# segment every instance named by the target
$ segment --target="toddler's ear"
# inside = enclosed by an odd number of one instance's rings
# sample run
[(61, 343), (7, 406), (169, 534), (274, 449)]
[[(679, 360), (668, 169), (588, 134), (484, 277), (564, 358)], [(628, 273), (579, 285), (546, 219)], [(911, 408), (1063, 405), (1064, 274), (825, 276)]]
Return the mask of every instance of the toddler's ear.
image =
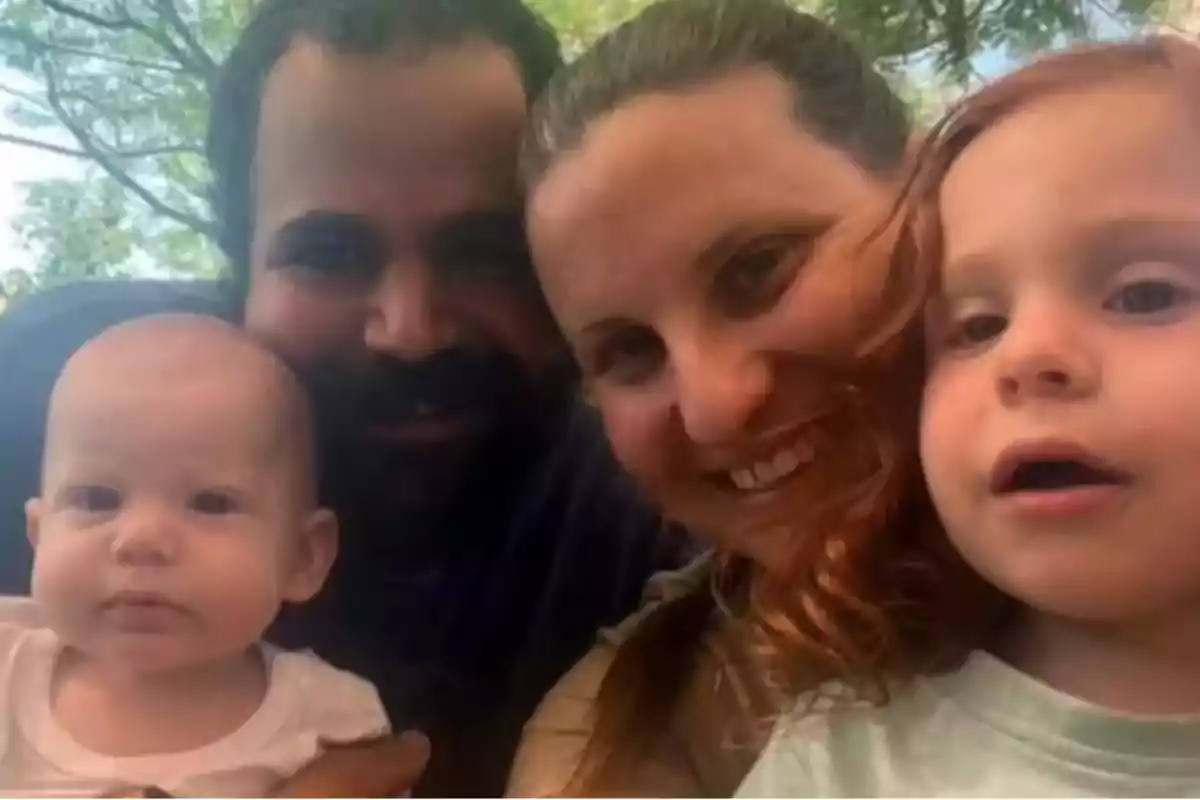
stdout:
[(309, 516), (299, 534), (299, 539), (291, 569), (284, 586), (283, 601), (302, 604), (315, 596), (322, 588), (337, 556), (339, 537), (339, 526), (336, 516), (328, 509), (318, 509)]
[(27, 501), (25, 505), (26, 529), (27, 539), (32, 547), (36, 549), (38, 544), (43, 513), (43, 504), (40, 498), (32, 498)]

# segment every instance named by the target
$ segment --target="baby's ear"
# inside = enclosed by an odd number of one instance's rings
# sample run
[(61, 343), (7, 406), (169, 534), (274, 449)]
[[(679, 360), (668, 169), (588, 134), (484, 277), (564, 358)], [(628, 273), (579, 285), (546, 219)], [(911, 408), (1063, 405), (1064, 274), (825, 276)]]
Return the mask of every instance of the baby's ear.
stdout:
[(301, 530), (290, 572), (284, 585), (283, 601), (294, 603), (303, 603), (315, 596), (322, 588), (337, 556), (339, 544), (339, 524), (332, 510), (322, 508), (315, 511), (305, 521)]
[(27, 501), (25, 505), (26, 529), (27, 539), (32, 547), (36, 549), (40, 535), (40, 531), (43, 514), (43, 504), (40, 498), (32, 498)]

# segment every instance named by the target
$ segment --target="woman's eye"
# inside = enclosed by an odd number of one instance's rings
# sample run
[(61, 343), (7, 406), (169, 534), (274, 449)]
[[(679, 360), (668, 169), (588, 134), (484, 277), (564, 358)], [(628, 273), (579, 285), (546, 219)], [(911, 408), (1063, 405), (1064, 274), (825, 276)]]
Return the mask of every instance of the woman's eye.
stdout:
[(797, 245), (765, 247), (739, 254), (724, 264), (716, 279), (716, 289), (719, 303), (734, 317), (747, 317), (770, 310), (789, 287), (797, 271), (806, 260), (812, 244), (807, 242), (802, 247)]
[(112, 513), (120, 508), (122, 499), (118, 491), (109, 487), (95, 485), (71, 487), (67, 494), (67, 505), (72, 508), (89, 513)]
[(597, 346), (591, 360), (591, 372), (595, 375), (623, 385), (635, 385), (645, 382), (657, 374), (665, 360), (665, 348), (660, 338), (648, 328), (632, 327), (609, 335), (606, 340)]
[(1106, 309), (1122, 314), (1131, 315), (1152, 315), (1170, 311), (1191, 299), (1192, 293), (1186, 288), (1172, 282), (1160, 280), (1144, 280), (1128, 283), (1116, 290), (1105, 303)]
[(960, 318), (952, 324), (948, 344), (952, 348), (968, 348), (986, 343), (999, 336), (1007, 329), (1008, 319), (1002, 315), (993, 313), (977, 313)]
[(206, 515), (221, 516), (235, 513), (240, 509), (236, 500), (230, 493), (216, 490), (207, 490), (199, 492), (193, 496), (189, 503), (189, 507), (192, 511)]

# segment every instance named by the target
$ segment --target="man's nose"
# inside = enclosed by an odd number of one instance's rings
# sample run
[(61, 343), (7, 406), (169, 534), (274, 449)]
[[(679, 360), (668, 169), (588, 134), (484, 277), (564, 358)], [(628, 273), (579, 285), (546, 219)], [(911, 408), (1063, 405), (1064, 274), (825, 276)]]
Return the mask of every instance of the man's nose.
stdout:
[(1098, 390), (1101, 377), (1100, 358), (1090, 343), (1086, 322), (1077, 312), (1049, 304), (1043, 304), (1014, 314), (998, 346), (997, 390), (1003, 403), (1014, 404), (1040, 399), (1070, 400), (1088, 397)]
[(716, 445), (728, 442), (742, 434), (773, 391), (773, 373), (766, 354), (752, 352), (736, 347), (694, 346), (675, 356), (674, 373), (677, 396), (677, 405), (684, 429), (690, 439), (698, 444)]
[(118, 563), (130, 566), (165, 566), (175, 562), (179, 554), (178, 520), (175, 514), (157, 504), (147, 502), (125, 507), (111, 523), (114, 527), (111, 550)]
[(370, 298), (364, 333), (365, 344), (371, 351), (405, 361), (419, 361), (454, 346), (459, 336), (457, 321), (443, 306), (436, 283), (426, 266), (415, 264), (396, 264), (386, 269), (380, 277)]

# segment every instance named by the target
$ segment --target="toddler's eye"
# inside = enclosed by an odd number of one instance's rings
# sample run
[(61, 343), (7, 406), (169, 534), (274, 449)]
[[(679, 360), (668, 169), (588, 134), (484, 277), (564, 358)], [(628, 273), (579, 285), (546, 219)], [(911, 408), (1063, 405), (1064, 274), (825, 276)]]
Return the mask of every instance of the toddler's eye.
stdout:
[(1159, 314), (1173, 309), (1191, 299), (1191, 293), (1187, 288), (1165, 280), (1151, 280), (1147, 279), (1128, 283), (1116, 290), (1106, 302), (1105, 307), (1109, 310), (1128, 315), (1148, 315)]
[(219, 490), (205, 490), (195, 494), (189, 503), (189, 509), (201, 514), (218, 516), (236, 513), (239, 509), (238, 501), (231, 493)]
[(81, 485), (68, 488), (65, 493), (65, 505), (71, 508), (89, 513), (110, 513), (119, 509), (121, 505), (121, 494), (111, 487), (96, 485)]
[(1007, 329), (1008, 319), (1002, 315), (993, 313), (977, 313), (957, 319), (952, 325), (947, 345), (952, 348), (967, 348), (985, 343), (999, 336)]

